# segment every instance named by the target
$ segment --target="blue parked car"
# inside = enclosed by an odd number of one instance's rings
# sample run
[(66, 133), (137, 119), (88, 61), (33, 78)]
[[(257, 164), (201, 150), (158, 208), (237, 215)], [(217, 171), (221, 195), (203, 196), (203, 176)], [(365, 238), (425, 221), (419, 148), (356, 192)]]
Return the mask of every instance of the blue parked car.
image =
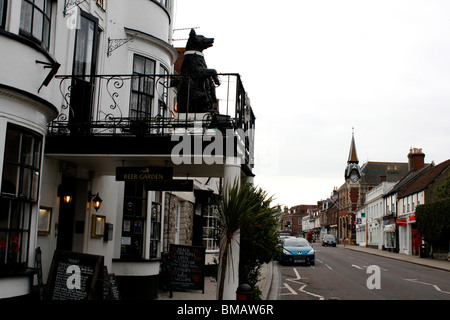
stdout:
[(280, 258), (280, 263), (308, 263), (311, 265), (315, 265), (315, 252), (310, 243), (306, 239), (302, 238), (294, 237), (283, 239), (282, 248), (282, 252)]

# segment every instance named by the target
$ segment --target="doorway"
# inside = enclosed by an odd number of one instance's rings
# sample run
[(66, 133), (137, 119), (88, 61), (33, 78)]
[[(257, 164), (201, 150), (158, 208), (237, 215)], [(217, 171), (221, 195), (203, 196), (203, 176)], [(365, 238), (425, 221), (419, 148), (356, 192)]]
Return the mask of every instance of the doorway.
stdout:
[(98, 30), (98, 19), (91, 15), (81, 10), (80, 19), (80, 28), (76, 30), (76, 35), (74, 52), (73, 69), (72, 73), (73, 75), (71, 89), (71, 111), (69, 119), (70, 123), (73, 124), (73, 131), (80, 133), (89, 129), (79, 125), (90, 123), (92, 116), (92, 106), (94, 94), (95, 80), (95, 75), (97, 56)]
[(57, 235), (57, 242), (56, 249), (59, 250), (72, 251), (73, 240), (74, 230), (75, 208), (75, 190), (76, 180), (71, 178), (63, 177), (61, 185), (64, 190), (69, 193), (72, 197), (70, 201), (66, 202), (60, 194), (60, 205), (58, 222)]

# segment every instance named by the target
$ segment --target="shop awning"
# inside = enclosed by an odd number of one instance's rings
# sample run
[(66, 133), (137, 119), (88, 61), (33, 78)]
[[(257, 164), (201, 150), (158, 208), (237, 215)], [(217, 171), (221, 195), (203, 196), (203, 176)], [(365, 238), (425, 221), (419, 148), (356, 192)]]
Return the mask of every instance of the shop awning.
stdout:
[(385, 232), (395, 232), (395, 224), (388, 224), (390, 225), (386, 225), (383, 230)]

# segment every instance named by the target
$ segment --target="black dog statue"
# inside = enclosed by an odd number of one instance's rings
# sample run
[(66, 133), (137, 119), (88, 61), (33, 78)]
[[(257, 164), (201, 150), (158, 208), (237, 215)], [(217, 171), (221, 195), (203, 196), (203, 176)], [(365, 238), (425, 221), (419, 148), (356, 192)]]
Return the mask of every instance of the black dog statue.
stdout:
[(177, 101), (177, 113), (192, 113), (213, 112), (217, 112), (217, 100), (215, 90), (215, 86), (219, 86), (220, 82), (216, 70), (207, 68), (206, 62), (202, 51), (213, 46), (214, 38), (207, 38), (201, 35), (197, 35), (194, 29), (191, 29), (184, 56), (181, 66), (181, 80), (178, 86)]

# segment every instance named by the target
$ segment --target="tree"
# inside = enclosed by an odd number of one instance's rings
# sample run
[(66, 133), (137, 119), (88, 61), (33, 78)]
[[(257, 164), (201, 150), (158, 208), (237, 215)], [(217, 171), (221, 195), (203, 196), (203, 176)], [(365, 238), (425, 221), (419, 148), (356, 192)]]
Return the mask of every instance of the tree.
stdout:
[(445, 199), (450, 198), (450, 174), (449, 174), (442, 185), (437, 187), (437, 196), (442, 199)]
[(448, 245), (450, 238), (450, 199), (440, 201), (429, 204), (417, 206), (415, 216), (418, 230), (423, 239), (437, 249), (448, 249)]
[(253, 298), (257, 300), (260, 299), (261, 292), (257, 285), (260, 275), (260, 271), (263, 264), (269, 262), (280, 254), (280, 248), (278, 245), (278, 224), (279, 218), (282, 213), (280, 207), (271, 207), (272, 197), (268, 198), (262, 190), (259, 194), (261, 205), (257, 214), (259, 217), (241, 228), (239, 275), (240, 284), (244, 283), (249, 284), (253, 291)]
[(239, 244), (240, 229), (245, 225), (253, 221), (259, 217), (259, 209), (261, 205), (261, 196), (262, 190), (256, 190), (250, 183), (245, 183), (240, 186), (238, 180), (231, 186), (225, 185), (223, 198), (219, 206), (220, 249), (218, 287), (218, 300), (231, 297), (224, 297), (224, 290), (226, 285), (225, 280), (226, 276), (234, 278), (238, 277), (239, 252), (233, 252), (233, 248), (238, 248)]

